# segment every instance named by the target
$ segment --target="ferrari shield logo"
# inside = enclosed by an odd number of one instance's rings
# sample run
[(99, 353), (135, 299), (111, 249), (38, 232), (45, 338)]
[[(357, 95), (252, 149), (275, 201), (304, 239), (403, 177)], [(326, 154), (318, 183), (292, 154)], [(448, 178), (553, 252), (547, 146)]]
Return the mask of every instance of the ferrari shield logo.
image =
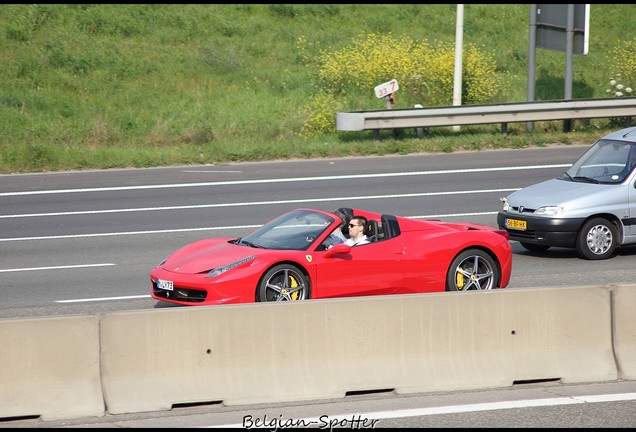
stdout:
[(306, 258), (309, 263), (313, 262), (312, 261), (312, 255), (308, 255), (310, 254), (304, 256), (306, 257)]

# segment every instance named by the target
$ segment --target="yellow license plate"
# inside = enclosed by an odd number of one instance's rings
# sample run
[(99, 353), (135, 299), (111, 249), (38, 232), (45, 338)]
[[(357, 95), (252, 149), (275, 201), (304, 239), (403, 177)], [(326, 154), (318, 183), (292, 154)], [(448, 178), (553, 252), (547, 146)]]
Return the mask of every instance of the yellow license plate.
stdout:
[(526, 230), (527, 228), (527, 222), (525, 221), (513, 219), (506, 219), (506, 227), (511, 229)]

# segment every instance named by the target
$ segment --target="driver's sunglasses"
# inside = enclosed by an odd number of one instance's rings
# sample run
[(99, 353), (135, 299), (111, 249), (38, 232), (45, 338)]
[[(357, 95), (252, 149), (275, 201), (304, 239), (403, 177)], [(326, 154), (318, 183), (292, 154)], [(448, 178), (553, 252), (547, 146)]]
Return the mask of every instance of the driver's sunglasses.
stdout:
[(361, 225), (357, 225), (355, 224), (350, 223), (348, 224), (349, 228), (352, 228), (356, 226), (360, 226)]

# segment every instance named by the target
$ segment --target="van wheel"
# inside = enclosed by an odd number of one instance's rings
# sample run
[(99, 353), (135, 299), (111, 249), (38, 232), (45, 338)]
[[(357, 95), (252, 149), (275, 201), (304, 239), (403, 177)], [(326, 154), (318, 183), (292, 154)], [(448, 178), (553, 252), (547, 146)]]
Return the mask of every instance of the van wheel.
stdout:
[(586, 222), (581, 228), (577, 237), (576, 247), (578, 252), (583, 258), (591, 260), (601, 260), (609, 258), (613, 253), (617, 245), (617, 241), (618, 231), (614, 224), (603, 218), (593, 218)]

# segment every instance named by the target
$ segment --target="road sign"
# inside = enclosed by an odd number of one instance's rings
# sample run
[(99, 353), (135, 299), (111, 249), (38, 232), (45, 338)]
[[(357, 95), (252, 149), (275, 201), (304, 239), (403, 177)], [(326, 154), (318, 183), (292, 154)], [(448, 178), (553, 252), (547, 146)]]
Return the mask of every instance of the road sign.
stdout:
[[(558, 51), (566, 52), (567, 23), (567, 14), (568, 4), (537, 4), (536, 26), (536, 47)], [(573, 54), (580, 55), (587, 55), (589, 44), (589, 24), (590, 4), (574, 4)]]
[(390, 81), (379, 85), (374, 88), (375, 94), (377, 98), (382, 98), (393, 93), (399, 89), (399, 85), (398, 84), (397, 79), (393, 79)]

